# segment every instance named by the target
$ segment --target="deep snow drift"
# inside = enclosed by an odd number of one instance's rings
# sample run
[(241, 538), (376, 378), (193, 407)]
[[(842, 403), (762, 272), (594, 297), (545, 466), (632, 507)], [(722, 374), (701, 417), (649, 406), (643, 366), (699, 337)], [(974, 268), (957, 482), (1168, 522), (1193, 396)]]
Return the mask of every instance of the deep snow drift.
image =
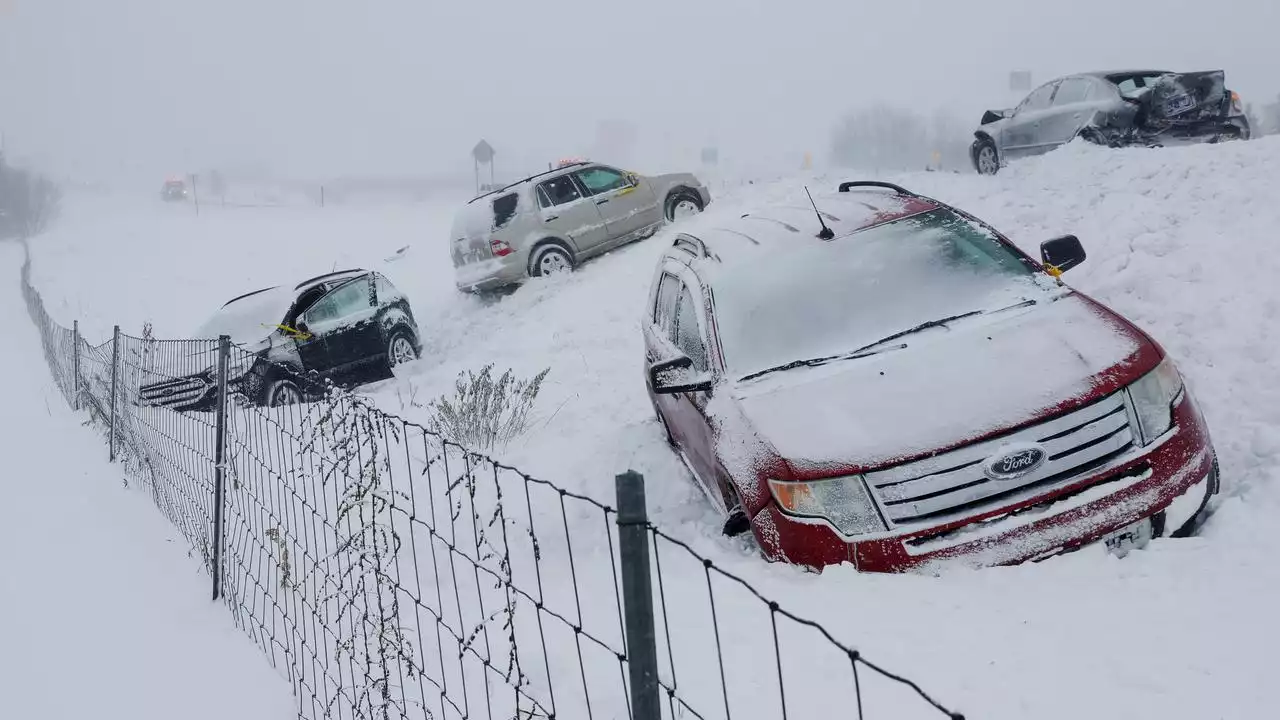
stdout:
[[(1035, 254), (1039, 241), (1068, 232), (1079, 235), (1091, 257), (1065, 279), (1149, 330), (1177, 360), (1207, 417), (1222, 463), (1225, 493), (1201, 538), (1160, 542), (1121, 561), (1093, 548), (1037, 565), (995, 570), (946, 572), (940, 577), (878, 577), (836, 567), (818, 576), (761, 562), (747, 544), (718, 537), (719, 520), (665, 444), (644, 391), (639, 320), (657, 256), (671, 237), (667, 233), (590, 263), (571, 277), (531, 283), (499, 301), (483, 300), (454, 292), (447, 248), (452, 202), (397, 208), (347, 207), (206, 210), (201, 216), (144, 199), (84, 200), (35, 249), (35, 281), (63, 322), (79, 316), (91, 339), (103, 338), (114, 321), (135, 333), (149, 320), (160, 337), (187, 334), (225, 299), (259, 287), (354, 264), (380, 268), (410, 295), (426, 342), (426, 358), (401, 369), (398, 379), (364, 389), (389, 411), (421, 420), (431, 399), (450, 391), (457, 372), (490, 363), (528, 375), (550, 366), (533, 430), (501, 454), (527, 471), (608, 501), (614, 473), (632, 467), (647, 476), (651, 517), (724, 566), (748, 578), (791, 610), (815, 619), (889, 668), (899, 670), (972, 718), (1253, 717), (1267, 714), (1272, 649), (1280, 639), (1280, 620), (1271, 608), (1280, 583), (1273, 519), (1280, 510), (1280, 389), (1275, 385), (1272, 354), (1280, 333), (1280, 261), (1267, 247), (1280, 222), (1280, 139), (1163, 150), (1107, 150), (1079, 144), (1012, 166), (995, 178), (920, 172), (887, 179), (972, 211)], [(720, 190), (709, 212), (688, 222), (695, 228), (745, 211), (756, 201), (803, 197), (802, 185), (831, 188), (851, 172)], [(731, 670), (741, 682), (768, 672), (767, 659), (740, 651)], [(730, 618), (737, 633), (763, 631), (761, 617)], [(689, 567), (688, 583), (703, 582), (699, 568)]]
[(111, 717), (163, 720), (170, 718), (289, 718), (296, 714), (288, 684), (278, 677), (250, 640), (236, 629), (223, 604), (209, 601), (209, 578), (187, 553), (186, 543), (144, 495), (123, 488), (119, 469), (107, 464), (105, 448), (94, 433), (80, 426), (82, 418), (68, 409), (44, 365), (37, 331), (31, 324), (19, 290), (20, 245), (0, 242), (0, 322), (6, 330), (7, 345), (0, 371), (11, 381), (0, 409), (0, 447), (5, 459), (3, 493), (8, 510), (0, 531), (3, 561), (0, 565), (0, 717), (58, 720)]

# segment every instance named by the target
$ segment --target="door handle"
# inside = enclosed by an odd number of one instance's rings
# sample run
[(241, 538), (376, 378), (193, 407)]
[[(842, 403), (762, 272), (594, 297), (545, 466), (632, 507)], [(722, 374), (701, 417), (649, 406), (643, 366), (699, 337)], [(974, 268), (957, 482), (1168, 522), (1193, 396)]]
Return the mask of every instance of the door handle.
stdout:
[(544, 222), (551, 222), (559, 219), (559, 215), (551, 215), (553, 216), (548, 216), (544, 217)]
[(597, 205), (601, 205), (609, 202), (609, 198), (605, 198), (597, 201), (596, 202)]

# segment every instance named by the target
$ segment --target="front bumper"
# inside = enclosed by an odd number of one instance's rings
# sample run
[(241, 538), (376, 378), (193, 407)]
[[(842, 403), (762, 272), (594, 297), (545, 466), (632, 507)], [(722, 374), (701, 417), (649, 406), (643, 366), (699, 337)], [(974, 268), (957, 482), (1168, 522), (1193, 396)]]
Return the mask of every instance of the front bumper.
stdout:
[(1157, 516), (1172, 506), (1169, 523), (1156, 523), (1166, 536), (1182, 525), (1186, 508), (1217, 488), (1215, 457), (1207, 429), (1189, 393), (1185, 393), (1174, 409), (1174, 427), (1150, 447), (1138, 449), (1071, 483), (1017, 504), (999, 507), (962, 520), (905, 533), (846, 539), (825, 522), (790, 517), (772, 502), (753, 518), (753, 530), (768, 559), (816, 567), (850, 562), (859, 570), (879, 572), (932, 571), (955, 565), (974, 567), (1008, 565), (1044, 558), (1087, 545), (1143, 519)]

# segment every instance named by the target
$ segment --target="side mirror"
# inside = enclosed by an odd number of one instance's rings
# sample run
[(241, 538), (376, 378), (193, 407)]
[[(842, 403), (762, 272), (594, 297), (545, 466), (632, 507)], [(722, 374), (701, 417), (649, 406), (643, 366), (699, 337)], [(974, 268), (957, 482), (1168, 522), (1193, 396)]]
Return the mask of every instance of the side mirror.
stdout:
[(635, 173), (629, 171), (626, 175), (626, 178), (630, 185), (634, 187), (639, 185), (640, 181), (639, 176)]
[(297, 340), (307, 340), (312, 338), (309, 327), (305, 321), (299, 319), (295, 323), (294, 332), (290, 334)]
[(692, 367), (692, 359), (682, 355), (672, 359), (659, 362), (649, 366), (650, 383), (656, 394), (674, 394), (692, 392), (706, 392), (712, 388), (712, 377), (710, 372), (697, 370)]
[(1041, 244), (1041, 258), (1047, 272), (1055, 277), (1084, 262), (1086, 258), (1086, 253), (1079, 239), (1073, 235), (1067, 235), (1046, 241)]

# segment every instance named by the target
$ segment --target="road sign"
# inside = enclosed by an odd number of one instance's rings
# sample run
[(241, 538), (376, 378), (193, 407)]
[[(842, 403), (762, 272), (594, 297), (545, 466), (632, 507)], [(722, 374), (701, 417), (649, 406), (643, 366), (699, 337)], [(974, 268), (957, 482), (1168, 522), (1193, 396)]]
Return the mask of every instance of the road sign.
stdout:
[(496, 153), (493, 147), (484, 140), (482, 138), (475, 146), (472, 151), (473, 158), (479, 163), (483, 164), (487, 164), (491, 163)]

